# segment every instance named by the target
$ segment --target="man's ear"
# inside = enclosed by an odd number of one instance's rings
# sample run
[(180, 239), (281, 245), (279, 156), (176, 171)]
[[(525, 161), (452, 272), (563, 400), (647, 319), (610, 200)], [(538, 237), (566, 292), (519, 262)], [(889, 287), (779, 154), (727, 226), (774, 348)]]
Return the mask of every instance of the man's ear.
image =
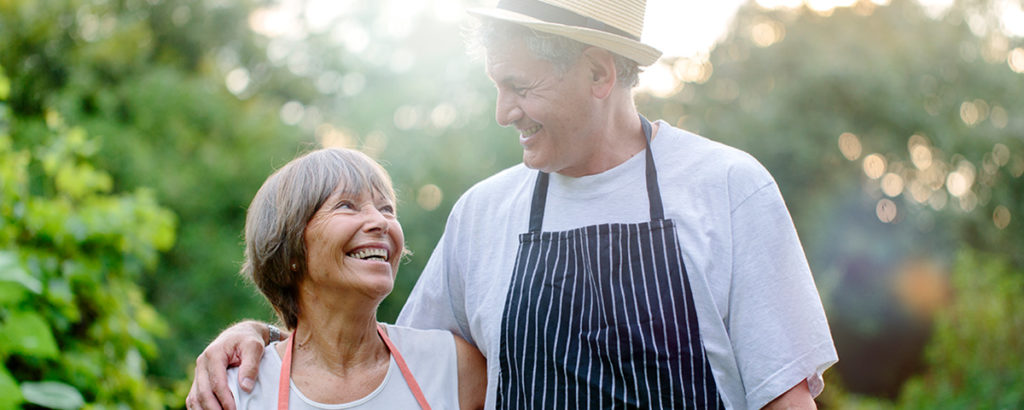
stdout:
[(593, 96), (599, 99), (603, 99), (609, 96), (616, 85), (617, 81), (617, 75), (613, 53), (598, 47), (588, 47), (582, 52), (592, 77), (591, 87)]

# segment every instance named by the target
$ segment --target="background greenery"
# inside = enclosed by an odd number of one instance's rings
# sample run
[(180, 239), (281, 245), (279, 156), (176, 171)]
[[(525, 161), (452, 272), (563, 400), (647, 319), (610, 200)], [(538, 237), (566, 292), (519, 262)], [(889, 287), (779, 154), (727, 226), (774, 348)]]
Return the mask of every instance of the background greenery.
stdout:
[[(298, 30), (276, 32), (264, 22), (275, 1), (162, 0), (0, 0), (0, 361), (0, 407), (182, 407), (195, 356), (220, 329), (241, 318), (273, 319), (269, 308), (237, 274), (245, 207), (267, 174), (302, 151), (333, 143), (362, 149), (382, 161), (392, 174), (400, 197), (400, 215), (413, 256), (403, 265), (395, 291), (381, 306), (380, 320), (393, 321), (434, 245), (453, 201), (470, 185), (521, 158), (514, 136), (493, 123), (493, 91), (478, 61), (467, 55), (461, 26), (430, 8), (443, 2), (352, 2), (340, 18), (322, 22), (315, 13), (296, 16)], [(1024, 228), (1024, 41), (1001, 29), (997, 20), (1011, 1), (959, 0), (941, 15), (931, 15), (914, 1), (894, 0), (884, 7), (867, 1), (835, 10), (742, 8), (728, 34), (707, 57), (664, 59), (649, 72), (673, 77), (670, 86), (638, 92), (641, 112), (751, 152), (775, 175), (796, 222), (825, 303), (840, 356), (820, 405), (844, 408), (1012, 408), (1024, 406), (1024, 313)]]

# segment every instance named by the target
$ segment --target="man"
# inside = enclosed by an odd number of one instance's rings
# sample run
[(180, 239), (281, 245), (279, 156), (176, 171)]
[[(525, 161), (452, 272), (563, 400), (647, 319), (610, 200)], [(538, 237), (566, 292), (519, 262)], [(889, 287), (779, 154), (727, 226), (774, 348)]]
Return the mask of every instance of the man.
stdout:
[[(510, 408), (814, 408), (813, 397), (823, 389), (822, 373), (837, 360), (822, 306), (791, 220), (776, 185), (766, 170), (749, 155), (658, 121), (650, 124), (636, 112), (631, 93), (640, 67), (654, 63), (661, 53), (639, 41), (644, 13), (644, 0), (502, 0), (495, 8), (470, 11), (480, 17), (487, 72), (497, 87), (496, 121), (519, 130), (524, 163), (494, 175), (468, 190), (454, 206), (442, 237), (397, 321), (400, 325), (451, 330), (477, 346), (489, 361), (487, 407)], [(212, 407), (222, 394), (220, 375), (228, 363), (241, 364), (240, 375), (254, 375), (252, 361), (266, 341), (266, 326), (251, 322), (230, 328), (200, 356), (189, 403)]]

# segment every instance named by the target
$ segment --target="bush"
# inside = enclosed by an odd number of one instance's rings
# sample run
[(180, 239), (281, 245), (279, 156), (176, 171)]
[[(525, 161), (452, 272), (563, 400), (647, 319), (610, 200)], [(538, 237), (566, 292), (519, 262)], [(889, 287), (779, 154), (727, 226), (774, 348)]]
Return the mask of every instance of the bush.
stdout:
[(926, 349), (928, 368), (925, 373), (908, 381), (904, 386), (899, 402), (901, 408), (1024, 408), (1024, 330), (1024, 272), (1016, 271), (1005, 256), (988, 255), (968, 250), (960, 254), (951, 279), (956, 293), (953, 304), (936, 316), (933, 337)]
[(143, 188), (131, 193), (114, 193), (111, 175), (93, 166), (93, 157), (100, 145), (80, 128), (68, 125), (54, 112), (46, 112), (46, 128), (30, 148), (17, 150), (8, 131), (13, 120), (5, 104), (9, 84), (0, 70), (0, 361), (0, 408), (11, 408), (25, 402), (51, 408), (107, 407), (162, 408), (173, 399), (170, 393), (154, 386), (146, 375), (145, 360), (157, 354), (154, 337), (164, 334), (166, 326), (158, 314), (144, 299), (142, 290), (136, 283), (142, 272), (155, 268), (159, 252), (172, 247), (176, 217), (156, 203), (153, 193)]

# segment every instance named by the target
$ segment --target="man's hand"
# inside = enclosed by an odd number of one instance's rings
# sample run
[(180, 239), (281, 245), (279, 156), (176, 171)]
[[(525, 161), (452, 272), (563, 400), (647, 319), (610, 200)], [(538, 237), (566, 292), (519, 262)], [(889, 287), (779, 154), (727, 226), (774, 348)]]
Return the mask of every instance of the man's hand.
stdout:
[(234, 399), (228, 386), (226, 373), (229, 367), (239, 367), (238, 377), (242, 389), (247, 392), (251, 392), (258, 374), (258, 367), (268, 335), (268, 327), (264, 323), (253, 321), (244, 321), (230, 327), (220, 334), (202, 353), (197, 359), (194, 380), (185, 403), (188, 409), (220, 409), (235, 410)]

